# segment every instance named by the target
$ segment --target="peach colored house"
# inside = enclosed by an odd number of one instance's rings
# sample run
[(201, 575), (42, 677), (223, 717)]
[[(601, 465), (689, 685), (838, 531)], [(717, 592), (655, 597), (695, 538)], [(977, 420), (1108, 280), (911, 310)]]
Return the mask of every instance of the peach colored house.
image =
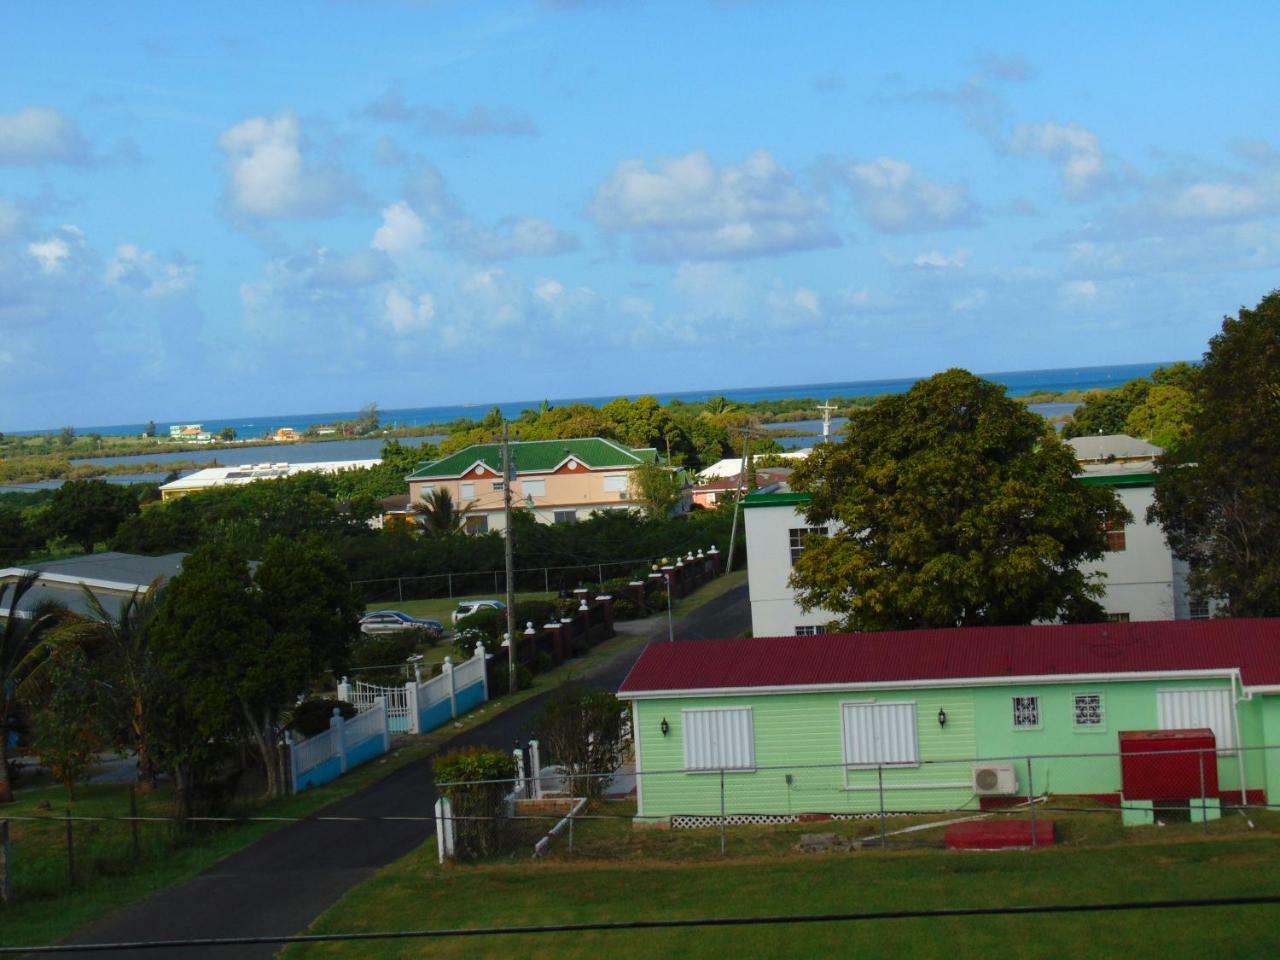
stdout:
[[(531, 511), (541, 523), (572, 523), (598, 510), (629, 509), (640, 505), (631, 492), (630, 472), (642, 463), (656, 463), (657, 453), (653, 448), (634, 449), (599, 437), (558, 440), (512, 442), (509, 447), (513, 469), (512, 506)], [(475, 444), (434, 462), (424, 464), (408, 476), (411, 506), (422, 502), (436, 490), (447, 489), (458, 507), (470, 506), (466, 529), (473, 533), (504, 528), (501, 444)]]

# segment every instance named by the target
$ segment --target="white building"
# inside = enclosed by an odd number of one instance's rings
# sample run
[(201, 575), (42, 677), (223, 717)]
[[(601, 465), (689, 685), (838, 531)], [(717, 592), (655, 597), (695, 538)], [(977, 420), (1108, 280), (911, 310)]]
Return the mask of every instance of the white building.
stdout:
[(305, 472), (316, 472), (330, 474), (346, 470), (367, 469), (381, 464), (381, 459), (352, 460), (293, 463), (270, 463), (224, 466), (205, 468), (159, 487), (159, 491), (163, 500), (175, 499), (197, 491), (222, 486), (241, 485), (267, 479), (277, 479)]
[[(1192, 603), (1188, 593), (1186, 563), (1174, 558), (1158, 525), (1147, 523), (1146, 512), (1153, 500), (1154, 458), (1162, 452), (1161, 448), (1131, 437), (1116, 435), (1071, 439), (1082, 469), (1081, 483), (1112, 487), (1133, 517), (1122, 529), (1108, 530), (1109, 550), (1101, 560), (1087, 564), (1085, 570), (1104, 573), (1105, 593), (1100, 602), (1109, 617), (1118, 620), (1162, 620), (1207, 617), (1211, 613), (1207, 602)], [(753, 636), (797, 635), (822, 631), (832, 614), (820, 609), (803, 612), (788, 581), (795, 558), (799, 556), (805, 535), (812, 530), (801, 513), (809, 495), (790, 491), (785, 486), (776, 492), (752, 494), (743, 499)]]

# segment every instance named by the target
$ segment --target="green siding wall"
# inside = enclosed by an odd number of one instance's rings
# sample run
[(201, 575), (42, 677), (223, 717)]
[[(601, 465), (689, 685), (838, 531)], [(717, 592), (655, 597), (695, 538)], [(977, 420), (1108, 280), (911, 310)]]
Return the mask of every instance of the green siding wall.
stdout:
[[(713, 815), (721, 813), (720, 773), (684, 773), (682, 710), (727, 707), (752, 707), (756, 770), (725, 773), (725, 813), (826, 813), (878, 811), (881, 792), (876, 770), (844, 770), (841, 704), (851, 702), (915, 702), (920, 765), (882, 770), (885, 807), (893, 812), (977, 808), (970, 784), (973, 757), (1013, 763), (1021, 792), (1027, 789), (1027, 755), (1040, 755), (1030, 763), (1035, 793), (1115, 794), (1122, 788), (1118, 758), (1077, 755), (1117, 753), (1119, 731), (1157, 729), (1157, 691), (1181, 688), (1230, 688), (1230, 681), (1114, 681), (1098, 684), (1049, 684), (958, 689), (769, 694), (636, 701), (638, 737), (642, 764), (642, 815)], [(1238, 705), (1241, 742), (1247, 747), (1280, 743), (1280, 697), (1258, 697)], [(1262, 751), (1246, 752), (1245, 779), (1249, 789), (1265, 788), (1269, 796), (1280, 796), (1280, 753), (1269, 765)], [(1101, 729), (1074, 725), (1072, 700), (1075, 693), (1100, 693), (1104, 699)], [(1012, 696), (1040, 696), (1041, 726), (1037, 731), (1013, 728)], [(1220, 788), (1240, 789), (1239, 762), (1233, 755), (1218, 759)], [(947, 714), (945, 729), (936, 722), (940, 708)], [(664, 717), (670, 727), (667, 737), (659, 729)]]

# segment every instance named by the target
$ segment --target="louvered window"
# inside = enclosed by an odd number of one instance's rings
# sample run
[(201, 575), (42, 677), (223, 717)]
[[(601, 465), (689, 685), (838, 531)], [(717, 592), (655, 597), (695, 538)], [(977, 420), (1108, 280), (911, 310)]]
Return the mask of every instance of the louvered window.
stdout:
[(910, 703), (866, 703), (846, 704), (842, 706), (845, 763), (850, 766), (902, 765), (918, 765), (919, 757), (916, 723), (916, 704)]
[(728, 708), (724, 709), (699, 709), (682, 711), (685, 769), (691, 771), (750, 770), (755, 767), (753, 721), (751, 708)]

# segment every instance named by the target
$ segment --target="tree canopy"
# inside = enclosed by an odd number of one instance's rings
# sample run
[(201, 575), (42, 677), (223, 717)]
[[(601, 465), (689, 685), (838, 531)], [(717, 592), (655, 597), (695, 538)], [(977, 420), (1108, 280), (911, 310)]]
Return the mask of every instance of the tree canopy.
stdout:
[(1237, 317), (1225, 317), (1219, 334), (1212, 338), (1194, 385), (1187, 434), (1176, 450), (1164, 457), (1159, 467), (1150, 517), (1158, 520), (1174, 553), (1190, 563), (1192, 591), (1202, 597), (1223, 599), (1232, 616), (1280, 616), (1280, 451), (1280, 291), (1272, 291), (1253, 309), (1241, 309)]
[(98, 542), (110, 540), (124, 521), (138, 513), (139, 509), (136, 493), (122, 486), (101, 480), (68, 480), (53, 494), (46, 513), (48, 528), (51, 535), (65, 537), (82, 547), (86, 553), (91, 553)]
[(1127, 434), (1148, 440), (1167, 449), (1174, 447), (1185, 438), (1193, 405), (1192, 394), (1198, 374), (1198, 368), (1184, 362), (1179, 362), (1154, 370), (1150, 378), (1138, 377), (1114, 389), (1090, 391), (1063, 427), (1063, 437), (1068, 438), (1091, 435)]
[(1005, 395), (1005, 388), (954, 368), (916, 384), (907, 394), (885, 398), (854, 417), (846, 441), (817, 447), (792, 475), (792, 488), (813, 494), (805, 512), (808, 523), (829, 535), (808, 537), (791, 576), (805, 607), (830, 610), (847, 630), (878, 630), (1099, 619), (1101, 587), (1079, 568), (1082, 561), (1100, 558), (1105, 548), (1105, 523), (1128, 515), (1111, 489), (1079, 484), (1073, 453), (1039, 417)]

